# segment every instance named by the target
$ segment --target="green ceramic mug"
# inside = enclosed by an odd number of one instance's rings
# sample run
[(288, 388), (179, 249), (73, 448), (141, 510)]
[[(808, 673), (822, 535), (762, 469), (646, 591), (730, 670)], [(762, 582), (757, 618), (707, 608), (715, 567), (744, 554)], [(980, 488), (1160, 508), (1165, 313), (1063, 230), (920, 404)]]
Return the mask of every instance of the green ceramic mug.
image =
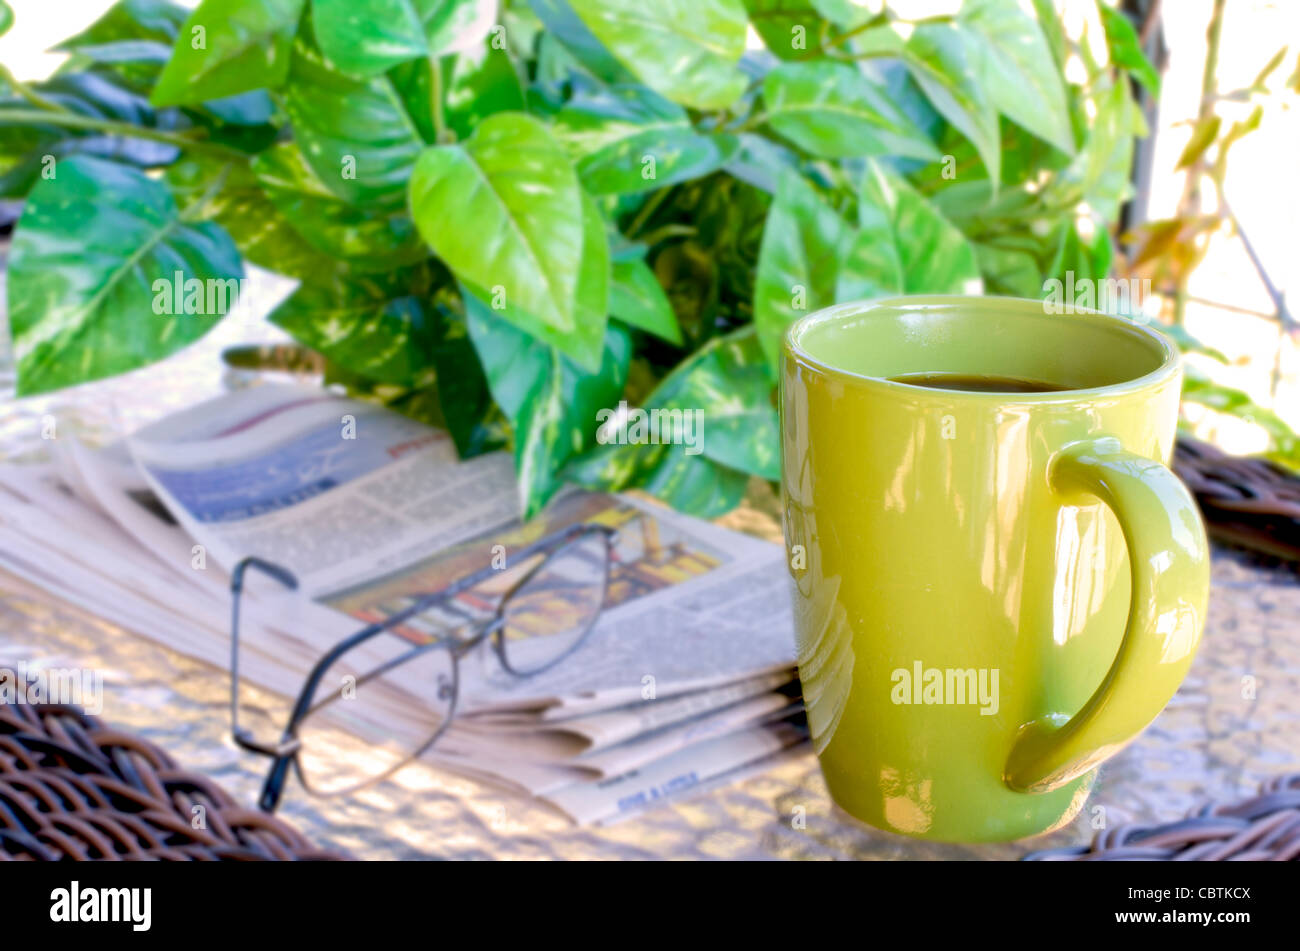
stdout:
[[(911, 297), (835, 306), (795, 322), (786, 336), (782, 368), (783, 492), (787, 553), (794, 584), (799, 667), (812, 737), (831, 796), (851, 815), (889, 831), (947, 841), (1005, 841), (1049, 831), (1071, 820), (1083, 805), (1098, 765), (1134, 738), (1165, 706), (1186, 674), (1204, 625), (1210, 568), (1204, 529), (1192, 497), (1166, 466), (1174, 443), (1181, 377), (1178, 353), (1163, 335), (1121, 319), (1093, 313), (1051, 314), (1040, 301), (995, 298)], [(955, 391), (892, 381), (893, 377), (930, 372), (1036, 380), (1065, 390), (1023, 393)]]

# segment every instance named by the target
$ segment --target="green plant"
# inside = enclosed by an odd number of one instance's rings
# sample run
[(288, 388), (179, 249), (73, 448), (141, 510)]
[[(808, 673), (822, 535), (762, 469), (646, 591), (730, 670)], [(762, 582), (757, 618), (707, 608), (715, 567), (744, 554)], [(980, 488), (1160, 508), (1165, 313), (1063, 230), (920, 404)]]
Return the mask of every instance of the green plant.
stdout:
[[(894, 10), (835, 0), (509, 0), (499, 11), (492, 0), (204, 0), (192, 14), (164, 0), (122, 0), (100, 20), (60, 46), (71, 58), (51, 80), (27, 85), (5, 72), (0, 115), (0, 195), (27, 199), (10, 255), (9, 298), (21, 393), (37, 393), (141, 366), (200, 336), (217, 320), (198, 297), (179, 314), (158, 297), (175, 275), (223, 286), (250, 262), (302, 281), (270, 319), (330, 360), (331, 377), (401, 410), (446, 425), (464, 454), (512, 446), (525, 510), (533, 512), (567, 479), (597, 488), (643, 487), (684, 510), (712, 516), (737, 504), (750, 477), (778, 477), (774, 363), (781, 331), (797, 315), (840, 299), (899, 293), (980, 291), (1038, 297), (1048, 278), (1099, 279), (1112, 265), (1112, 228), (1127, 194), (1134, 137), (1144, 132), (1131, 83), (1157, 83), (1126, 19), (1099, 5), (1084, 17), (1084, 34), (1068, 37), (1050, 0), (970, 0), (955, 14), (907, 21)], [(600, 444), (595, 415), (624, 399), (647, 408), (703, 410), (703, 452), (666, 444)], [(746, 49), (751, 25), (767, 49)]]

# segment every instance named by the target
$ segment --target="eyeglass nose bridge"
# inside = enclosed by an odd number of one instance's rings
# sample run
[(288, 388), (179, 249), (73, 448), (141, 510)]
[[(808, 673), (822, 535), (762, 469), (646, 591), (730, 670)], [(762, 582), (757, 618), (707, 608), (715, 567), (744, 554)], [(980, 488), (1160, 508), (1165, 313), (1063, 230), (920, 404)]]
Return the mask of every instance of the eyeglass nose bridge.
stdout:
[(301, 740), (296, 737), (284, 737), (276, 744), (263, 743), (255, 739), (248, 730), (237, 728), (232, 731), (233, 739), (241, 749), (277, 759), (284, 759), (295, 755), (301, 747)]

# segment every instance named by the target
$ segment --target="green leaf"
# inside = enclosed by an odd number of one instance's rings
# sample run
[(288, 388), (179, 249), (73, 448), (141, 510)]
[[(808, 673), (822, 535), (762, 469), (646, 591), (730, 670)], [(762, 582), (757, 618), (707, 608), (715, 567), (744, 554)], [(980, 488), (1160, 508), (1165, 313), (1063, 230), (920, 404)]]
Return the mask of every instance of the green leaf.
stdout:
[(296, 291), (278, 306), (269, 319), (303, 343), (350, 371), (372, 381), (410, 387), (426, 386), (432, 383), (431, 361), (433, 317), (417, 275), (409, 271), (385, 277), (339, 276), (332, 280), (304, 281)]
[(612, 491), (635, 488), (645, 491), (681, 512), (705, 519), (718, 517), (734, 509), (743, 500), (750, 478), (747, 474), (718, 464), (703, 455), (687, 454), (684, 446), (661, 444), (626, 446), (602, 446), (571, 462), (564, 474), (569, 480), (593, 490)]
[(836, 287), (836, 299), (843, 301), (903, 294), (968, 294), (980, 292), (980, 272), (975, 253), (965, 236), (902, 178), (887, 171), (880, 164), (870, 162), (864, 175), (859, 199), (859, 229), (843, 259)]
[(727, 170), (732, 176), (769, 194), (775, 194), (782, 169), (799, 169), (801, 158), (794, 150), (765, 137), (750, 133), (742, 133), (738, 137), (740, 144), (738, 151), (728, 163)]
[(14, 20), (14, 14), (7, 2), (0, 0), (0, 36), (3, 36), (12, 27)]
[(241, 126), (256, 126), (268, 124), (273, 117), (275, 108), (270, 96), (265, 90), (256, 90), (206, 102), (201, 107), (224, 123)]
[(168, 169), (165, 180), (183, 213), (190, 217), (212, 219), (227, 231), (246, 260), (262, 268), (302, 280), (318, 281), (328, 279), (339, 267), (336, 261), (311, 246), (270, 201), (246, 162), (196, 155), (184, 158)]
[(779, 419), (770, 399), (771, 384), (766, 375), (764, 356), (752, 326), (710, 342), (671, 373), (648, 398), (643, 408), (647, 411), (699, 412), (703, 420), (694, 443), (607, 443), (570, 464), (566, 474), (575, 481), (592, 488), (614, 491), (635, 487), (643, 489), (683, 511), (703, 517), (715, 517), (735, 507), (743, 496), (750, 473), (772, 481), (779, 478)]
[(468, 329), (495, 399), (515, 426), (515, 456), (524, 518), (534, 515), (561, 484), (560, 471), (569, 459), (594, 444), (598, 410), (614, 407), (625, 385), (631, 349), (628, 333), (612, 324), (606, 333), (600, 365), (594, 374), (566, 358), (560, 351), (515, 328), (470, 293), (465, 294)]
[(734, 135), (701, 135), (694, 130), (684, 109), (641, 86), (613, 86), (573, 100), (556, 115), (554, 131), (575, 158), (577, 171), (585, 189), (592, 194), (631, 194), (651, 190), (709, 174), (722, 166), (735, 152), (739, 143)]
[(928, 22), (916, 26), (904, 47), (904, 61), (915, 80), (938, 112), (974, 145), (992, 180), (1000, 181), (1001, 147), (997, 109), (984, 87), (981, 60), (970, 50), (966, 33), (956, 23)]
[(257, 178), (272, 203), (308, 243), (324, 254), (343, 259), (354, 269), (384, 271), (398, 265), (411, 264), (429, 256), (413, 222), (405, 212), (375, 213), (341, 200), (323, 184), (294, 143), (283, 143), (264, 152), (254, 160), (252, 167)]
[(700, 410), (703, 418), (700, 443), (703, 454), (719, 464), (773, 481), (780, 480), (779, 453), (779, 418), (771, 399), (772, 385), (766, 371), (764, 353), (752, 326), (712, 341), (685, 361), (665, 379), (647, 401), (647, 408), (675, 408)]
[(1067, 153), (1073, 154), (1075, 147), (1064, 83), (1052, 57), (1051, 47), (1035, 19), (1022, 10), (1017, 0), (969, 0), (961, 9), (959, 24), (973, 36), (968, 48), (982, 56), (982, 83), (995, 107), (1018, 125)]
[(824, 21), (808, 0), (744, 0), (751, 23), (769, 51), (778, 58), (784, 60), (797, 60), (807, 55), (810, 43), (816, 47)]
[(600, 369), (593, 375), (568, 360), (554, 348), (549, 348), (547, 370), (537, 377), (527, 393), (515, 426), (515, 459), (521, 497), (521, 511), (525, 519), (537, 513), (562, 484), (562, 470), (569, 459), (591, 446), (598, 410), (612, 407), (624, 388), (631, 351), (630, 337), (618, 325), (609, 325)]
[[(147, 168), (170, 164), (180, 153), (174, 145), (137, 138), (104, 134), (97, 131), (23, 122), (19, 123), (0, 123), (0, 196), (23, 197), (42, 175), (57, 174), (56, 162), (79, 153), (125, 162)], [(97, 68), (83, 72), (59, 74), (33, 87), (41, 96), (68, 111), (84, 116), (159, 130), (175, 130), (182, 121), (176, 110), (154, 110), (143, 97), (123, 86), (119, 77)], [(22, 99), (6, 98), (0, 106), (22, 108), (28, 106)]]
[(444, 424), (452, 436), (462, 459), (504, 447), (507, 443), (508, 425), (502, 412), (493, 400), (484, 371), (469, 334), (466, 317), (447, 307), (439, 306), (434, 311), (434, 340), (431, 359), (436, 375), (437, 393)]
[(1005, 296), (1036, 298), (1042, 294), (1042, 274), (1038, 260), (1031, 252), (1017, 248), (1006, 248), (991, 244), (976, 244), (974, 250), (987, 293)]
[(408, 113), (391, 74), (362, 80), (350, 77), (337, 70), (304, 34), (298, 36), (294, 49), (284, 104), (303, 154), (325, 186), (349, 204), (371, 204), (391, 211), (405, 205), (407, 183), (426, 141)]
[(75, 54), (72, 62), (87, 61), (107, 66), (126, 80), (132, 88), (144, 94), (152, 89), (162, 69), (169, 59), (177, 36), (190, 11), (166, 0), (119, 0), (98, 20), (82, 32), (54, 47), (55, 51)]
[(1154, 67), (1142, 50), (1140, 39), (1133, 25), (1123, 13), (1104, 4), (1099, 4), (1111, 61), (1127, 70), (1154, 96), (1160, 96), (1160, 78)]
[(1064, 71), (1068, 56), (1068, 44), (1063, 24), (1054, 0), (1031, 0), (1038, 24), (1047, 42), (1057, 69)]
[(493, 49), (485, 42), (476, 47), (442, 59), (439, 64), (443, 74), (443, 87), (445, 91), (444, 117), (447, 125), (461, 139), (469, 137), (478, 124), (490, 115), (499, 112), (525, 110), (525, 98), (520, 78), (510, 57), (504, 50)]
[(616, 261), (613, 266), (609, 307), (611, 316), (681, 347), (683, 342), (682, 333), (670, 302), (650, 267), (640, 258)]
[(167, 0), (119, 0), (101, 17), (80, 33), (54, 47), (55, 51), (75, 54), (77, 58), (108, 66), (125, 78), (134, 89), (147, 94), (156, 81), (159, 73), (170, 57), (175, 40), (190, 11)]
[(58, 52), (74, 52), (86, 55), (95, 49), (126, 41), (150, 41), (157, 44), (164, 44), (170, 49), (190, 11), (168, 0), (119, 0), (102, 16), (83, 31), (53, 47)]
[[(521, 113), (500, 113), (487, 118), (464, 144), (430, 147), (419, 158), (410, 181), (410, 206), (421, 234), (446, 265), (480, 297), (509, 309), (512, 321), (522, 329), (571, 353), (573, 340), (582, 331), (575, 301), (585, 244), (583, 198), (575, 172), (561, 146), (540, 122)], [(603, 335), (603, 325), (596, 329), (597, 348)]]
[(747, 84), (746, 76), (736, 65), (744, 52), (748, 18), (740, 0), (659, 0), (651, 4), (641, 0), (571, 0), (570, 7), (611, 54), (648, 86), (674, 102), (703, 110), (724, 109), (741, 96)]
[(766, 75), (762, 89), (768, 123), (785, 138), (817, 157), (841, 158), (865, 155), (890, 155), (936, 161), (941, 155), (927, 135), (891, 103), (884, 88), (876, 85), (861, 72), (848, 64), (824, 61), (781, 64)]
[[(542, 68), (554, 66), (547, 59), (565, 59), (565, 72), (570, 65), (577, 65), (604, 83), (614, 84), (635, 82), (635, 78), (610, 52), (575, 13), (567, 0), (528, 0), (528, 6), (546, 28), (538, 40), (539, 77), (546, 75)], [(571, 60), (563, 56), (555, 57), (557, 50), (552, 40), (556, 41)]]
[(155, 106), (186, 104), (221, 98), (257, 89), (279, 87), (287, 79), (294, 35), (305, 0), (203, 0), (186, 21), (174, 45), (172, 57), (164, 68), (151, 97)]
[(1089, 128), (1087, 140), (1079, 153), (1042, 193), (1043, 200), (1049, 205), (1065, 206), (1084, 200), (1097, 221), (1104, 223), (1114, 221), (1121, 205), (1131, 192), (1130, 176), (1136, 128), (1141, 116), (1130, 95), (1128, 82), (1120, 81), (1101, 93), (1096, 115)]
[(797, 172), (784, 168), (764, 228), (754, 288), (754, 319), (761, 344), (774, 377), (778, 365), (782, 338), (787, 326), (797, 318), (835, 302), (836, 282), (840, 258), (852, 236), (852, 229)]
[[(177, 272), (186, 280), (217, 281), (228, 306), (231, 286), (243, 275), (235, 245), (218, 225), (184, 222), (166, 186), (134, 169), (97, 159), (78, 157), (60, 163), (56, 178), (40, 181), (29, 197), (13, 241), (8, 278), (8, 304), (17, 360), (19, 395), (28, 395), (125, 372), (163, 357), (207, 333), (221, 314), (158, 313), (159, 300), (170, 311)], [(159, 291), (154, 282), (168, 282)]]
[(313, 0), (312, 8), (315, 34), (321, 50), (341, 71), (360, 76), (375, 76), (402, 62), (423, 57), (434, 58), (476, 45), (485, 37), (493, 24), (496, 4), (491, 0)]

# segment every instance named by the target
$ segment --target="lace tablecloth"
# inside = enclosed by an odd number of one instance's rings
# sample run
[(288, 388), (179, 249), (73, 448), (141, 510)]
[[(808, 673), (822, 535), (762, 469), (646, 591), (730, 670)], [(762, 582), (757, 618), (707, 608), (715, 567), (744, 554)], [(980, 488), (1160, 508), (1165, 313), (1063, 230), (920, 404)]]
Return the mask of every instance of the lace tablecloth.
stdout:
[[(1102, 824), (1170, 821), (1205, 799), (1247, 796), (1266, 777), (1300, 768), (1300, 585), (1293, 570), (1260, 563), (1242, 554), (1218, 551), (1214, 559), (1211, 610), (1205, 638), (1186, 683), (1164, 713), (1140, 739), (1105, 766), (1087, 806), (1073, 825), (1029, 843), (965, 847), (918, 842), (862, 827), (832, 806), (812, 753), (805, 748), (764, 773), (606, 828), (577, 829), (548, 808), (421, 764), (407, 768), (391, 780), (349, 800), (312, 800), (294, 783), (281, 812), (314, 842), (365, 858), (1015, 858), (1029, 850), (1086, 842)], [(41, 661), (104, 671), (104, 716), (162, 746), (187, 767), (205, 773), (251, 805), (259, 788), (262, 761), (241, 753), (228, 740), (227, 674), (61, 604), (0, 572), (0, 662)], [(55, 414), (60, 432), (101, 435), (124, 431), (221, 390), (218, 350), (231, 342), (274, 335), (266, 325), (231, 322), (177, 358), (125, 377), (36, 400), (0, 402), (0, 458), (18, 459), (39, 452), (40, 423), (45, 414)], [(774, 498), (758, 486), (744, 507), (722, 520), (733, 527), (779, 540)]]

